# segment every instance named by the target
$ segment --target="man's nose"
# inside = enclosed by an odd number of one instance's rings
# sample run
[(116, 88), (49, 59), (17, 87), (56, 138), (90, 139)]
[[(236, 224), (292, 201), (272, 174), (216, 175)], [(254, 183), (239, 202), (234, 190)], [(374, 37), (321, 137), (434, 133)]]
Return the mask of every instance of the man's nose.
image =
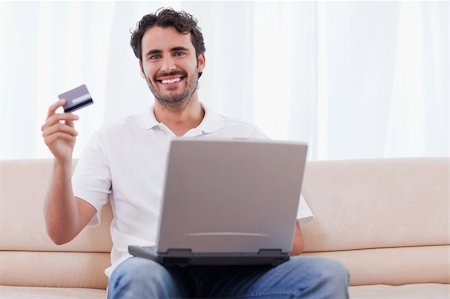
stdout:
[(168, 72), (172, 70), (176, 69), (176, 67), (174, 59), (171, 57), (167, 57), (163, 59), (163, 62), (161, 67), (161, 71)]

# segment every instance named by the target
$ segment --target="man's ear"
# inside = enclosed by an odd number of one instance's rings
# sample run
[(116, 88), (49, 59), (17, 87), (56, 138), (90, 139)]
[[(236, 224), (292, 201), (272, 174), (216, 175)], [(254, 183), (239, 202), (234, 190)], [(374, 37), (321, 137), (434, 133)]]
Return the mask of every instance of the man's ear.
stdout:
[(206, 57), (204, 53), (203, 53), (198, 56), (197, 68), (199, 73), (202, 73), (205, 67), (206, 61)]

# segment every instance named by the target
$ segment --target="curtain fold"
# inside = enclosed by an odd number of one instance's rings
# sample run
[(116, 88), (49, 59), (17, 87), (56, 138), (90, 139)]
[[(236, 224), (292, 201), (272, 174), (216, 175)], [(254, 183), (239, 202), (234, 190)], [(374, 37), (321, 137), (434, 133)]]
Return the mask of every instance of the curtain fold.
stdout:
[(137, 113), (149, 107), (154, 99), (140, 73), (138, 62), (129, 46), (130, 32), (143, 15), (164, 6), (186, 10), (196, 17), (204, 35), (206, 48), (206, 68), (200, 82), (200, 99), (212, 108), (225, 115), (255, 123), (271, 138), (305, 141), (310, 145), (309, 158), (313, 160), (449, 155), (449, 117), (448, 2), (164, 2), (0, 2), (0, 113), (1, 159), (51, 157), (39, 134), (49, 105), (57, 100), (57, 95), (84, 82), (91, 91), (95, 104), (79, 112), (80, 119), (76, 124), (79, 134), (74, 154), (76, 158), (92, 133), (103, 124), (109, 124), (129, 114)]

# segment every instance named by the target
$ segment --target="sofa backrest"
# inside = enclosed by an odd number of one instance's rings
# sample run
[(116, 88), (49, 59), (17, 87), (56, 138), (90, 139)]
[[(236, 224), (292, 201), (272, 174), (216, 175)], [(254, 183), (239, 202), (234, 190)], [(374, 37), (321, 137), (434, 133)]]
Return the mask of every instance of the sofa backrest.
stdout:
[(103, 272), (110, 263), (111, 240), (109, 233), (109, 226), (112, 216), (109, 205), (103, 209), (101, 226), (95, 228), (87, 227), (73, 241), (60, 246), (53, 244), (46, 232), (43, 210), (45, 196), (51, 175), (53, 160), (6, 160), (0, 162), (0, 285), (64, 287), (106, 288), (107, 278)]
[[(396, 284), (425, 282), (450, 283), (449, 189), (449, 158), (419, 158), (415, 159), (392, 159), (308, 162), (306, 169), (303, 194), (315, 216), (314, 221), (302, 228), (304, 234), (306, 255), (326, 256), (339, 260), (350, 269), (352, 285), (385, 283)], [(52, 160), (0, 160), (0, 285), (21, 285), (34, 286), (106, 288), (107, 280), (103, 272), (110, 263), (111, 240), (109, 234), (109, 227), (112, 217), (110, 205), (103, 209), (101, 226), (85, 228), (71, 243), (59, 246), (53, 244), (47, 236), (43, 214), (44, 200), (53, 164)]]

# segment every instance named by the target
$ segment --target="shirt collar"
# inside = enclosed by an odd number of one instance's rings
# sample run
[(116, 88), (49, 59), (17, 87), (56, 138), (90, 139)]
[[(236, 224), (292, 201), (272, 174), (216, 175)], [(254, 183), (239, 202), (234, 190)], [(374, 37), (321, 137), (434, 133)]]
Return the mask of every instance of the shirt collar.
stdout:
[(147, 130), (151, 129), (160, 125), (160, 122), (158, 122), (154, 114), (153, 105), (150, 106), (150, 107), (146, 109), (143, 113), (137, 115), (136, 121), (136, 125), (140, 128)]
[[(215, 132), (219, 130), (224, 127), (225, 123), (223, 117), (211, 109), (209, 109), (206, 105), (202, 103), (202, 106), (205, 111), (205, 114), (202, 122), (198, 125), (197, 129), (206, 134)], [(152, 105), (142, 113), (137, 115), (137, 119), (136, 122), (137, 126), (143, 129), (148, 130), (160, 126), (161, 124), (156, 118), (154, 114), (154, 106)]]
[(225, 123), (223, 117), (218, 114), (214, 111), (202, 103), (202, 107), (204, 108), (205, 112), (204, 118), (203, 119), (201, 123), (199, 124), (198, 129), (202, 131), (203, 134), (212, 133), (217, 131), (224, 127)]

